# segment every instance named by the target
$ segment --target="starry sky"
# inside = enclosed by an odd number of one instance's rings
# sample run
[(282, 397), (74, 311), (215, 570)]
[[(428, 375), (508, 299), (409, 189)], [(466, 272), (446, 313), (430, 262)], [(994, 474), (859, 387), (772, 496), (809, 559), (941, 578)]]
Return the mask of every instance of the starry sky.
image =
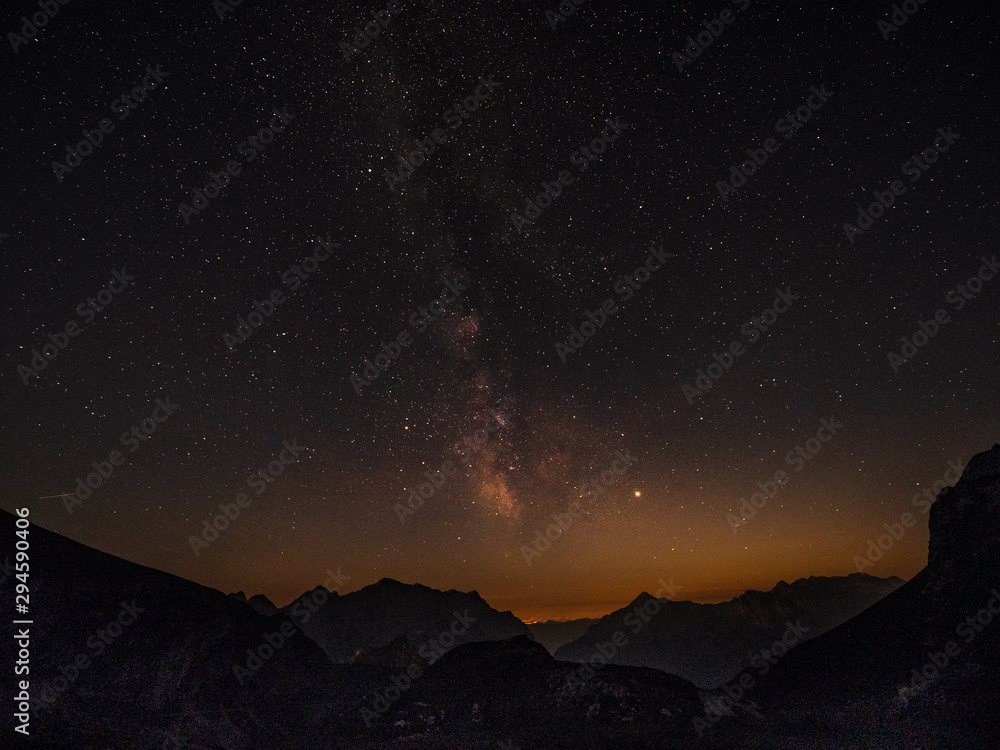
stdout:
[[(30, 40), (21, 29), (38, 4), (18, 2), (5, 11), (0, 152), (4, 184), (0, 213), (4, 362), (0, 506), (30, 508), (33, 522), (104, 551), (223, 590), (265, 594), (281, 606), (339, 571), (341, 594), (386, 578), (471, 591), (527, 620), (598, 616), (672, 580), (680, 598), (714, 602), (804, 576), (852, 574), (872, 541), (910, 510), (918, 522), (864, 572), (909, 578), (926, 564), (927, 522), (914, 497), (1000, 437), (996, 376), (1000, 281), (962, 287), (998, 249), (994, 7), (929, 2), (892, 30), (890, 3), (833, 2), (772, 6), (751, 0), (710, 3), (562, 3), (540, 1), (400, 2), (365, 48), (347, 46), (386, 4), (248, 1), (231, 8), (200, 2), (65, 4)], [(844, 231), (895, 179), (905, 190), (861, 232)], [(889, 359), (942, 308), (949, 320), (903, 363)], [(781, 470), (788, 479), (751, 518), (739, 506)], [(66, 496), (104, 461), (111, 473), (79, 504)], [(243, 341), (236, 330), (274, 291), (282, 299)], [(544, 551), (525, 553), (555, 514), (571, 520)], [(696, 382), (736, 342), (741, 353), (703, 392)], [(438, 129), (447, 137), (406, 170), (400, 162)], [(403, 339), (408, 343), (359, 389), (367, 364)], [(240, 512), (209, 542), (202, 535), (223, 504)], [(566, 353), (575, 328), (613, 308), (602, 326)], [(32, 357), (62, 334), (68, 344), (32, 373)], [(236, 168), (211, 198), (193, 196), (228, 165)], [(611, 486), (594, 490), (620, 453), (631, 458)], [(752, 157), (765, 162), (736, 187), (731, 168)], [(410, 493), (434, 479), (434, 491), (407, 510)], [(915, 166), (912, 158), (943, 140), (949, 148)], [(816, 439), (824, 420), (842, 425), (825, 443)]]

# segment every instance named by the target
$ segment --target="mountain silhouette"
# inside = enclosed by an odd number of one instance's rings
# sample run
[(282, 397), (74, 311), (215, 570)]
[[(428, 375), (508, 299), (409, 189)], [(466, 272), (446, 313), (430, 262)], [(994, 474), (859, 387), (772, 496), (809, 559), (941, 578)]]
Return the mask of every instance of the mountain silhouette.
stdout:
[[(695, 688), (681, 679), (654, 671), (609, 666), (569, 686), (579, 666), (555, 661), (515, 617), (490, 609), (476, 593), (444, 592), (387, 579), (345, 597), (345, 611), (358, 618), (345, 632), (353, 634), (368, 627), (381, 634), (408, 628), (415, 634), (432, 633), (439, 646), (424, 659), (404, 635), (351, 654), (354, 663), (336, 664), (295, 625), (290, 605), (276, 615), (261, 615), (242, 595), (228, 595), (169, 574), (126, 561), (31, 525), (30, 725), (31, 745), (57, 750), (184, 747), (196, 748), (336, 750), (531, 747), (544, 739), (546, 747), (585, 750), (614, 746), (651, 748), (695, 738), (685, 717), (699, 705)], [(520, 629), (522, 634), (502, 641), (474, 641), (446, 649), (439, 638), (455, 619), (450, 609), (460, 609), (473, 639), (485, 637), (493, 627)], [(0, 533), (14, 539), (15, 516), (0, 510)], [(3, 638), (0, 655), (8, 665), (17, 660), (13, 638)]]
[(562, 646), (576, 640), (584, 635), (588, 629), (600, 620), (592, 618), (583, 618), (569, 621), (558, 621), (552, 620), (530, 624), (528, 627), (537, 641), (543, 645), (553, 655)]
[[(1000, 729), (995, 708), (1000, 691), (1000, 443), (972, 458), (955, 486), (942, 488), (930, 510), (929, 565), (911, 580), (850, 621), (794, 649), (776, 663), (744, 701), (749, 710), (735, 709), (744, 719), (726, 727), (729, 737), (759, 736), (764, 746), (823, 748), (885, 747), (928, 748), (993, 748), (1000, 745)], [(748, 718), (755, 715), (767, 717), (764, 721)]]
[[(401, 636), (427, 660), (433, 660), (459, 644), (485, 640), (501, 640), (520, 635), (530, 635), (528, 628), (510, 612), (497, 612), (476, 592), (441, 591), (418, 584), (405, 584), (390, 578), (384, 578), (376, 583), (343, 596), (318, 586), (273, 614), (289, 618), (336, 663), (352, 662), (359, 651), (382, 647)], [(256, 595), (247, 602), (261, 612), (261, 604), (254, 605)]]
[[(993, 706), (1000, 691), (1000, 445), (973, 457), (956, 485), (942, 490), (930, 510), (929, 564), (908, 583), (857, 574), (842, 578), (808, 578), (712, 606), (653, 599), (647, 594), (593, 626), (585, 636), (595, 647), (583, 663), (555, 660), (512, 614), (491, 609), (476, 592), (441, 591), (387, 579), (342, 597), (321, 588), (306, 593), (311, 603), (322, 591), (327, 601), (312, 612), (302, 598), (268, 616), (258, 611), (267, 600), (220, 592), (104, 553), (31, 525), (30, 706), (32, 743), (44, 748), (293, 747), (309, 750), (539, 747), (575, 750), (606, 748), (784, 748), (818, 750), (849, 748), (994, 748), (999, 742)], [(706, 641), (690, 662), (717, 670), (739, 657), (739, 648), (705, 660), (721, 637), (782, 638), (791, 620), (835, 621), (863, 595), (877, 598), (886, 587), (896, 589), (828, 632), (799, 639), (762, 674), (747, 667), (714, 694), (700, 693), (692, 682), (657, 668), (618, 665), (616, 659), (662, 647), (664, 632), (672, 633), (664, 652), (675, 658), (677, 643), (701, 631)], [(636, 607), (655, 609), (637, 633), (624, 620)], [(0, 510), (0, 532), (14, 538), (15, 518)], [(0, 658), (16, 663), (14, 638), (4, 638)], [(626, 633), (612, 654), (601, 633)], [(313, 617), (299, 628), (296, 604)]]
[(655, 600), (649, 593), (643, 593), (627, 606), (602, 618), (581, 637), (556, 650), (556, 659), (584, 662), (617, 631), (625, 632), (631, 641), (611, 659), (616, 664), (656, 668), (682, 677), (703, 688), (713, 688), (726, 682), (756, 659), (763, 659), (761, 652), (791, 632), (790, 640), (796, 643), (824, 632), (848, 620), (903, 584), (900, 578), (879, 579), (860, 572), (844, 577), (811, 577), (798, 580), (791, 584), (781, 581), (769, 593), (751, 590), (727, 602), (716, 604), (700, 604), (688, 601)]

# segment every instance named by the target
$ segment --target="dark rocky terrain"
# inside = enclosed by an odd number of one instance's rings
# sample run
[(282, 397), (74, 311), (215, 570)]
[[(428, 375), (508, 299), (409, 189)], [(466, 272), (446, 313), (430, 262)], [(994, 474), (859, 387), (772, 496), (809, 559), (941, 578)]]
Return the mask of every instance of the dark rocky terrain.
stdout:
[[(32, 743), (44, 748), (161, 748), (169, 733), (181, 732), (199, 739), (201, 747), (262, 747), (279, 740), (290, 726), (299, 726), (304, 739), (316, 737), (311, 718), (316, 686), (332, 681), (329, 663), (321, 649), (300, 634), (287, 639), (257, 671), (240, 684), (233, 672), (234, 665), (246, 666), (248, 649), (255, 651), (276, 628), (275, 622), (221, 592), (108, 555), (36, 526), (30, 526), (31, 657)], [(0, 511), (0, 526), (4, 540), (14, 539), (14, 516)], [(4, 664), (13, 664), (12, 638), (6, 636), (0, 648)], [(13, 580), (4, 582), (4, 598), (9, 601)], [(123, 603), (135, 609), (135, 615), (122, 615)]]

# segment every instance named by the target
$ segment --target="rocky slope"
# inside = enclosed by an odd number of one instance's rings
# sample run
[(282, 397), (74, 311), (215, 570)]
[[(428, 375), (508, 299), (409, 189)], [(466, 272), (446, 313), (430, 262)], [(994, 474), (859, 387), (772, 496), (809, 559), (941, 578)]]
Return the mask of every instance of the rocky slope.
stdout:
[[(913, 579), (851, 621), (795, 649), (777, 663), (744, 702), (766, 720), (739, 719), (724, 730), (735, 736), (760, 738), (751, 747), (826, 748), (992, 748), (1000, 745), (1000, 726), (995, 709), (1000, 697), (1000, 450), (1000, 444), (973, 457), (955, 487), (942, 489), (930, 511), (929, 565)], [(739, 707), (732, 713), (746, 715)]]

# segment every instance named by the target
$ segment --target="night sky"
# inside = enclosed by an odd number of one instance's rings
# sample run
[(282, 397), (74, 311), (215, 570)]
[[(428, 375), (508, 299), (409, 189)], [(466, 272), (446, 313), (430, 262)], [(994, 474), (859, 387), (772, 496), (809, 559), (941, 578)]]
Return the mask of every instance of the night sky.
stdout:
[[(7, 38), (2, 57), (0, 255), (3, 283), (2, 507), (31, 507), (31, 521), (101, 550), (220, 589), (265, 594), (281, 606), (339, 571), (341, 594), (385, 578), (471, 591), (527, 620), (601, 615), (673, 580), (680, 598), (714, 602), (804, 576), (850, 574), (873, 540), (910, 510), (918, 521), (865, 573), (909, 578), (926, 564), (927, 518), (913, 497), (1000, 438), (997, 378), (1000, 281), (966, 284), (997, 251), (996, 7), (928, 1), (895, 30), (885, 30), (892, 3), (830, 2), (771, 7), (751, 0), (667, 5), (588, 1), (555, 23), (556, 2), (401, 2), (365, 49), (343, 47), (385, 4), (246, 1), (220, 14), (218, 2), (60, 4), (32, 41)], [(752, 518), (739, 505), (781, 470), (788, 479)], [(524, 552), (555, 513), (573, 520), (540, 555)], [(38, 5), (23, 0), (6, 7), (0, 30), (18, 35)], [(71, 492), (104, 462), (111, 473), (82, 503), (51, 496)], [(211, 543), (192, 544), (221, 505), (239, 513)], [(845, 230), (879, 195), (893, 204), (859, 232)], [(412, 512), (402, 512), (413, 490), (433, 479), (443, 483)], [(53, 340), (66, 344), (41, 370), (28, 370)], [(755, 155), (762, 162), (743, 183), (730, 170)], [(700, 32), (713, 41), (697, 56), (679, 57)], [(900, 340), (935, 326), (938, 332), (912, 351)], [(591, 483), (614, 466), (623, 470), (599, 493)], [(210, 199), (193, 196), (226, 167)], [(423, 140), (434, 152), (401, 165)], [(699, 371), (720, 376), (700, 394)]]

